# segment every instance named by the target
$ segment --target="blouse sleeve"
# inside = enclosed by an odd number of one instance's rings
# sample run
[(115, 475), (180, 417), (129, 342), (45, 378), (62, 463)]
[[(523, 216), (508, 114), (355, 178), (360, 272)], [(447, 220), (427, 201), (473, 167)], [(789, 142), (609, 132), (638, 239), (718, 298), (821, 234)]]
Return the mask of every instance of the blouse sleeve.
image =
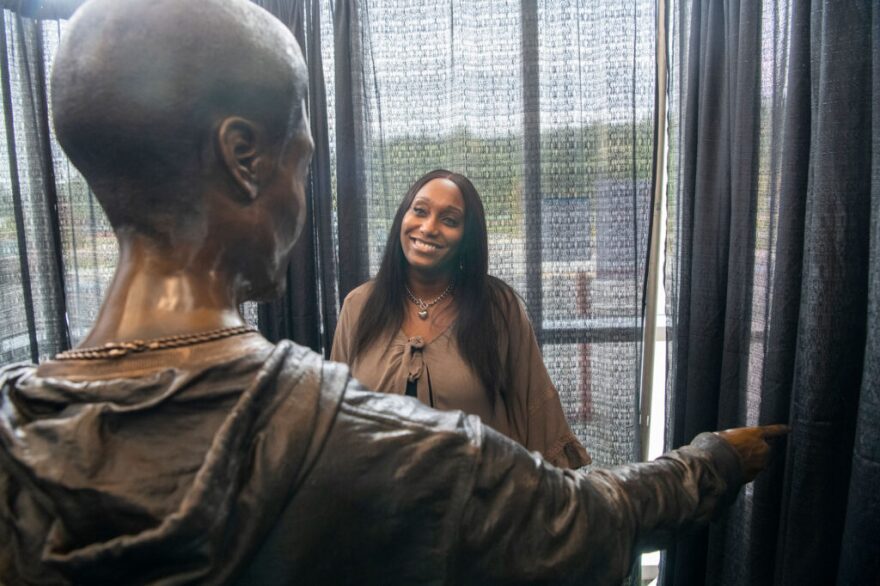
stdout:
[(584, 466), (591, 462), (591, 457), (571, 430), (565, 416), (559, 396), (545, 367), (533, 328), (519, 299), (514, 296), (507, 303), (507, 323), (510, 336), (508, 346), (507, 367), (511, 370), (509, 379), (511, 387), (507, 392), (512, 425), (526, 449), (539, 451), (546, 460), (559, 467), (572, 469)]
[(340, 314), (334, 336), (330, 357), (332, 361), (345, 363), (350, 366), (351, 348), (353, 342), (353, 338), (358, 317), (358, 313), (354, 306), (357, 305), (352, 299), (354, 292), (352, 290), (343, 302)]

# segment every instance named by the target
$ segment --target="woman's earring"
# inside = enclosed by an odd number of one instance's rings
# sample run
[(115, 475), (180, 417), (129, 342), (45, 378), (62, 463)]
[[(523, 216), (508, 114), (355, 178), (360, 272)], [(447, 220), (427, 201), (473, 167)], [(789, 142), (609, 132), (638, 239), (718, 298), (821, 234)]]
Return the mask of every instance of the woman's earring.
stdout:
[(464, 269), (464, 262), (463, 257), (460, 257), (459, 262), (459, 267), (460, 271), (463, 271)]

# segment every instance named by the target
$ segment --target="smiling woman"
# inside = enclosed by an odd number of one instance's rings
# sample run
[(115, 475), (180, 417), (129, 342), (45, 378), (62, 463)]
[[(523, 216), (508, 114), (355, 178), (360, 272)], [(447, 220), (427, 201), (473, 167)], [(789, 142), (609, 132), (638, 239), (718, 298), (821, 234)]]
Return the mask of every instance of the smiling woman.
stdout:
[(465, 212), (464, 197), (455, 183), (450, 179), (439, 177), (427, 182), (416, 194), (409, 208), (403, 216), (400, 234), (401, 248), (415, 280), (423, 281), (417, 285), (429, 290), (430, 286), (424, 281), (449, 281), (447, 288), (454, 283), (455, 262), (463, 233), (463, 220)]
[(395, 215), (377, 277), (351, 292), (344, 301), (330, 358), (351, 365), (354, 376), (371, 389), (416, 397), (424, 403), (442, 410), (457, 409), (480, 416), (485, 423), (532, 450), (536, 450), (557, 466), (576, 468), (590, 463), (589, 455), (570, 430), (557, 393), (546, 370), (531, 325), (516, 293), (503, 281), (488, 275), (488, 249), (485, 213), (478, 192), (466, 177), (446, 170), (435, 170), (418, 179), (409, 189)]

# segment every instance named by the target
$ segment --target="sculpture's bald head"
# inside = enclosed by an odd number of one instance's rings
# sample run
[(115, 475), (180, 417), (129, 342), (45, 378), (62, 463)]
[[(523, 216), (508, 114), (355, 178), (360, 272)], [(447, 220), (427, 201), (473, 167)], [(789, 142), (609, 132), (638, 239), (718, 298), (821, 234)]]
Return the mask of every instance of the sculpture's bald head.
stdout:
[(90, 0), (73, 16), (57, 54), (52, 75), (52, 101), (55, 126), (60, 144), (89, 181), (114, 227), (129, 226), (148, 233), (170, 218), (199, 210), (199, 186), (214, 180), (217, 133), (223, 121), (238, 116), (264, 131), (265, 139), (281, 148), (298, 133), (309, 133), (303, 119), (308, 80), (300, 50), (289, 30), (267, 12), (245, 0)]

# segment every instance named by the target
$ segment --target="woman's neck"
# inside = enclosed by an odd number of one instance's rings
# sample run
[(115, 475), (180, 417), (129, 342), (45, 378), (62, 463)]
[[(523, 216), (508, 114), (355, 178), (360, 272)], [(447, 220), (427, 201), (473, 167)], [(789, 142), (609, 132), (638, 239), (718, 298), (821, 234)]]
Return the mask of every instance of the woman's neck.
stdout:
[(428, 274), (410, 270), (407, 275), (406, 281), (409, 289), (413, 295), (424, 300), (432, 299), (442, 294), (449, 286), (453, 279), (453, 275), (447, 272)]

